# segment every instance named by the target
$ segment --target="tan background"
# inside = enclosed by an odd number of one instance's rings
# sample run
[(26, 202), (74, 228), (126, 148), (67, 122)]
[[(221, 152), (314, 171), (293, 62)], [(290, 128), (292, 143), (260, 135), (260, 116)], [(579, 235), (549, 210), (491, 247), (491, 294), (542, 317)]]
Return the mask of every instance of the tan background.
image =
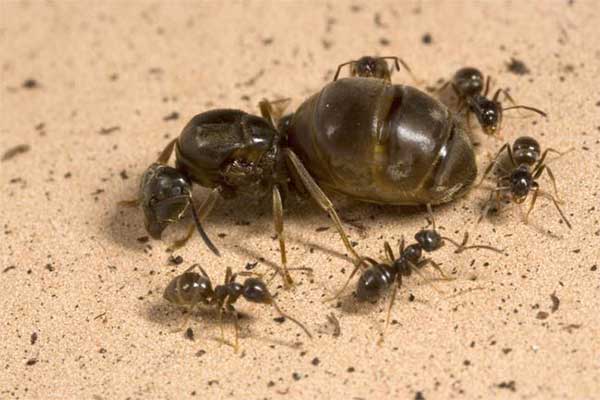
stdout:
[[(600, 75), (599, 14), (597, 1), (530, 2), (286, 2), (204, 3), (182, 2), (2, 2), (0, 32), (1, 87), (0, 150), (27, 143), (31, 150), (1, 162), (0, 398), (74, 398), (97, 399), (182, 398), (429, 398), (597, 398), (600, 387), (599, 252), (600, 236)], [(441, 293), (418, 277), (411, 277), (400, 290), (385, 345), (376, 346), (386, 304), (355, 307), (349, 297), (338, 307), (320, 301), (343, 283), (351, 266), (336, 235), (326, 216), (311, 202), (291, 204), (286, 217), (290, 265), (315, 268), (313, 277), (296, 273), (300, 285), (289, 293), (273, 286), (283, 308), (307, 324), (317, 337), (309, 342), (292, 323), (276, 323), (273, 310), (238, 302), (245, 315), (240, 354), (216, 341), (220, 332), (213, 313), (199, 313), (192, 321), (194, 341), (169, 331), (181, 321), (181, 313), (163, 302), (161, 292), (170, 279), (193, 262), (200, 262), (218, 282), (228, 265), (237, 270), (264, 257), (255, 270), (263, 272), (279, 260), (268, 204), (222, 203), (205, 224), (224, 256), (212, 257), (197, 237), (178, 254), (185, 260), (181, 266), (168, 265), (167, 243), (184, 230), (170, 229), (165, 242), (138, 242), (145, 234), (140, 211), (118, 208), (115, 202), (134, 196), (141, 172), (194, 114), (216, 107), (236, 107), (253, 113), (260, 98), (292, 97), (292, 108), (331, 79), (337, 64), (365, 54), (401, 55), (429, 86), (470, 64), (495, 77), (496, 86), (508, 87), (518, 102), (548, 110), (548, 120), (517, 113), (505, 119), (504, 136), (509, 139), (532, 134), (545, 146), (576, 151), (552, 163), (574, 230), (568, 231), (549, 202), (542, 199), (529, 227), (522, 224), (517, 206), (506, 209), (499, 217), (474, 227), (482, 191), (435, 211), (444, 234), (459, 237), (466, 228), (481, 242), (506, 247), (506, 256), (481, 251), (454, 255), (449, 247), (433, 256), (456, 281), (434, 283)], [(359, 253), (380, 257), (382, 241), (410, 237), (426, 223), (422, 210), (356, 204), (336, 198), (341, 213), (367, 226), (366, 238), (348, 228)], [(483, 145), (477, 150), (479, 166), (503, 143), (476, 133)], [(506, 68), (512, 56), (524, 61), (531, 73), (517, 76)], [(341, 336), (335, 338), (325, 316), (332, 312), (341, 322)], [(405, 73), (393, 75), (394, 82), (412, 83)], [(422, 43), (424, 33), (431, 33), (432, 44)], [(552, 293), (561, 301), (553, 313)], [(226, 324), (226, 335), (231, 339), (234, 325)], [(164, 120), (175, 111), (180, 118)]]

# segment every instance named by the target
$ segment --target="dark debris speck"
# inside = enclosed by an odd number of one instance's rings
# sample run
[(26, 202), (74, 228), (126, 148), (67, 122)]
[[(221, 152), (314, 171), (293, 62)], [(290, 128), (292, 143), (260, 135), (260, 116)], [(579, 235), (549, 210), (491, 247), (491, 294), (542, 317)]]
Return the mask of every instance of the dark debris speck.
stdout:
[(497, 387), (503, 389), (507, 389), (514, 392), (516, 391), (516, 384), (514, 380), (512, 380), (508, 381), (502, 382), (497, 385)]
[(425, 33), (424, 35), (423, 33), (421, 40), (423, 44), (427, 45), (431, 44), (433, 39), (430, 33)]
[(179, 255), (177, 256), (170, 255), (168, 260), (169, 264), (174, 265), (179, 265), (183, 263), (183, 257)]
[(38, 338), (38, 336), (37, 332), (33, 332), (31, 335), (30, 340), (30, 344), (33, 345), (37, 342)]
[(22, 83), (22, 87), (26, 89), (35, 89), (40, 87), (39, 83), (35, 79), (29, 78), (30, 79), (27, 79)]
[(185, 333), (185, 337), (190, 340), (193, 341), (194, 339), (194, 332), (191, 327), (188, 327)]
[(36, 358), (32, 358), (30, 359), (26, 362), (26, 366), (31, 366), (35, 365), (38, 361)]
[(179, 113), (174, 111), (174, 112), (171, 113), (163, 117), (163, 120), (166, 121), (177, 120), (179, 117)]
[(553, 292), (550, 296), (552, 303), (551, 312), (555, 312), (559, 309), (560, 303), (560, 299), (557, 297), (555, 292)]
[(150, 238), (147, 236), (141, 236), (143, 237), (138, 237), (136, 240), (140, 243), (145, 243), (149, 242)]
[(508, 71), (518, 75), (522, 75), (529, 74), (530, 72), (529, 68), (526, 66), (524, 62), (513, 57), (509, 63), (507, 63), (507, 65)]
[(5, 151), (2, 157), (1, 161), (7, 161), (13, 158), (18, 155), (26, 153), (31, 150), (31, 149), (30, 145), (26, 144), (19, 144)]
[(542, 320), (547, 319), (549, 315), (550, 314), (544, 311), (540, 311), (536, 314), (536, 318)]

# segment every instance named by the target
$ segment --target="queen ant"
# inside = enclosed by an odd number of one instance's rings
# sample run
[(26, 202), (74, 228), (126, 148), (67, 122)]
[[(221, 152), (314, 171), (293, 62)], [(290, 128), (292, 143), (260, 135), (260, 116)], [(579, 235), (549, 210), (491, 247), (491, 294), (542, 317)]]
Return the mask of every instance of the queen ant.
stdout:
[[(312, 338), (311, 334), (305, 326), (297, 320), (282, 311), (274, 300), (274, 296), (270, 293), (266, 285), (260, 278), (252, 277), (246, 279), (242, 284), (235, 281), (238, 275), (257, 275), (249, 272), (232, 273), (231, 267), (227, 267), (223, 285), (216, 285), (213, 290), (211, 280), (203, 268), (198, 264), (194, 264), (180, 275), (173, 278), (164, 291), (163, 298), (169, 302), (181, 307), (187, 308), (189, 312), (181, 327), (186, 325), (193, 310), (200, 305), (210, 306), (217, 308), (222, 340), (224, 336), (222, 321), (223, 312), (234, 316), (235, 330), (235, 343), (233, 347), (237, 351), (238, 347), (239, 325), (237, 312), (233, 304), (241, 297), (250, 302), (262, 304), (272, 305), (281, 316), (288, 319), (300, 327), (308, 337)], [(197, 267), (200, 273), (192, 272)]]
[[(402, 286), (403, 277), (407, 278), (411, 276), (413, 272), (423, 277), (421, 271), (425, 266), (430, 265), (446, 280), (450, 279), (445, 274), (438, 264), (430, 258), (423, 258), (424, 253), (431, 253), (443, 247), (446, 241), (456, 246), (455, 253), (457, 254), (470, 249), (486, 249), (502, 254), (503, 250), (487, 245), (467, 245), (469, 237), (468, 232), (464, 233), (463, 241), (459, 243), (448, 237), (443, 236), (437, 231), (431, 207), (427, 205), (428, 211), (432, 225), (432, 229), (422, 229), (414, 235), (416, 243), (405, 246), (404, 235), (400, 240), (398, 256), (395, 255), (387, 241), (384, 242), (384, 249), (386, 260), (379, 262), (369, 257), (363, 259), (372, 265), (363, 269), (357, 283), (356, 298), (359, 302), (372, 302), (378, 300), (393, 285), (393, 289), (388, 307), (384, 333), (388, 326), (392, 307), (394, 303), (397, 290)], [(348, 285), (360, 266), (356, 266), (350, 275), (345, 284), (331, 300), (338, 298)]]
[(391, 82), (391, 74), (393, 70), (389, 66), (386, 60), (393, 60), (396, 70), (400, 72), (400, 64), (404, 67), (415, 81), (418, 81), (408, 66), (401, 58), (393, 56), (378, 57), (368, 56), (364, 56), (356, 60), (352, 60), (339, 65), (335, 75), (333, 81), (337, 80), (341, 71), (344, 66), (349, 65), (351, 77), (362, 77), (382, 79), (388, 82)]
[[(470, 117), (471, 113), (475, 115), (483, 131), (488, 135), (493, 135), (500, 130), (504, 111), (515, 109), (525, 109), (536, 113), (547, 118), (547, 114), (543, 111), (533, 107), (522, 105), (517, 105), (506, 89), (497, 89), (491, 100), (487, 98), (489, 91), (491, 78), (489, 74), (485, 80), (482, 72), (475, 68), (471, 67), (465, 67), (458, 70), (450, 81), (445, 82), (438, 91), (445, 89), (450, 84), (459, 101), (458, 110), (459, 114), (466, 107), (468, 108), (466, 116), (467, 118), (467, 125), (470, 125)], [(514, 105), (503, 109), (501, 102), (498, 100), (501, 93)]]
[[(545, 170), (551, 180), (556, 197), (549, 193), (544, 192), (552, 201), (564, 222), (572, 230), (572, 226), (559, 206), (558, 192), (554, 175), (549, 167), (544, 162), (548, 153), (552, 152), (561, 156), (565, 154), (548, 147), (542, 154), (539, 143), (533, 137), (523, 136), (515, 140), (511, 149), (510, 143), (504, 144), (485, 171), (479, 185), (481, 184), (494, 167), (497, 174), (496, 185), (492, 190), (480, 216), (479, 221), (486, 217), (490, 209), (494, 194), (496, 198), (496, 204), (499, 204), (502, 197), (508, 197), (517, 204), (523, 203), (531, 192), (533, 192), (531, 202), (523, 221), (527, 224), (529, 215), (535, 204), (540, 190), (537, 180)], [(501, 160), (500, 156), (506, 151), (508, 157)]]

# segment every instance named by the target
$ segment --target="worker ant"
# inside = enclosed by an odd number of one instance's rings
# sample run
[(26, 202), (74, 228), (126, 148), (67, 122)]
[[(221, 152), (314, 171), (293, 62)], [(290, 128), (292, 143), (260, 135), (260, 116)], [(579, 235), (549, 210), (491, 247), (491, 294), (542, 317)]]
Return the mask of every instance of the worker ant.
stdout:
[(400, 63), (404, 67), (415, 81), (417, 80), (408, 66), (401, 58), (393, 56), (378, 57), (368, 56), (364, 56), (356, 60), (352, 60), (339, 65), (333, 80), (336, 81), (342, 68), (348, 64), (350, 68), (350, 76), (355, 77), (359, 77), (376, 78), (385, 80), (391, 83), (391, 74), (393, 69), (390, 69), (386, 60), (393, 60), (397, 71), (400, 71)]
[[(224, 336), (222, 318), (224, 312), (233, 315), (235, 324), (235, 342), (234, 347), (237, 352), (239, 329), (238, 316), (233, 304), (241, 297), (250, 302), (272, 305), (281, 316), (288, 319), (300, 327), (308, 337), (312, 338), (311, 334), (305, 326), (297, 320), (282, 311), (277, 304), (263, 281), (256, 277), (247, 278), (242, 284), (235, 281), (238, 275), (257, 275), (249, 272), (232, 273), (230, 266), (226, 270), (225, 279), (223, 285), (216, 285), (213, 290), (211, 280), (203, 268), (198, 264), (194, 264), (182, 274), (172, 279), (164, 291), (163, 298), (175, 305), (187, 308), (189, 312), (181, 327), (186, 325), (193, 310), (200, 305), (212, 306), (216, 308), (218, 313), (222, 339)], [(192, 272), (197, 267), (200, 273)]]
[[(461, 112), (467, 106), (467, 124), (470, 125), (470, 114), (474, 113), (481, 127), (486, 134), (493, 135), (500, 130), (504, 111), (515, 109), (525, 109), (536, 113), (547, 118), (547, 114), (543, 111), (533, 107), (522, 105), (517, 105), (506, 89), (499, 88), (494, 94), (491, 100), (487, 98), (489, 92), (491, 77), (488, 75), (484, 85), (484, 76), (478, 69), (471, 67), (465, 67), (460, 69), (456, 72), (451, 80), (444, 83), (439, 90), (440, 92), (450, 84), (459, 101), (458, 112)], [(514, 105), (504, 108), (498, 99), (501, 93)]]
[[(554, 175), (551, 170), (544, 162), (549, 151), (561, 155), (566, 154), (548, 147), (540, 156), (541, 150), (539, 143), (532, 137), (524, 136), (516, 139), (511, 149), (510, 143), (504, 144), (485, 171), (479, 185), (481, 184), (494, 167), (497, 175), (496, 182), (496, 187), (491, 190), (489, 197), (480, 216), (479, 222), (488, 214), (494, 195), (498, 205), (502, 197), (508, 197), (518, 204), (523, 203), (531, 192), (533, 192), (531, 202), (524, 218), (524, 222), (528, 223), (528, 218), (535, 204), (540, 190), (537, 180), (545, 170), (551, 180), (556, 197), (549, 193), (544, 192), (552, 201), (564, 222), (572, 230), (572, 226), (559, 206), (558, 193)], [(500, 159), (501, 154), (506, 151), (508, 158)]]
[[(356, 294), (356, 299), (360, 302), (372, 302), (378, 300), (393, 284), (393, 289), (388, 308), (384, 333), (389, 323), (391, 309), (395, 299), (397, 289), (401, 287), (404, 277), (409, 278), (413, 272), (421, 276), (421, 271), (425, 266), (430, 265), (441, 275), (443, 279), (450, 280), (437, 263), (430, 258), (423, 258), (424, 253), (431, 253), (443, 247), (446, 241), (454, 245), (457, 254), (470, 249), (485, 249), (497, 252), (502, 254), (503, 250), (485, 245), (467, 245), (469, 237), (468, 232), (464, 233), (463, 241), (459, 243), (448, 237), (443, 236), (437, 231), (431, 207), (427, 205), (428, 211), (432, 225), (432, 229), (423, 229), (417, 232), (414, 237), (416, 242), (405, 247), (404, 235), (399, 243), (399, 252), (397, 258), (388, 242), (384, 241), (384, 248), (386, 260), (379, 262), (369, 257), (363, 257), (371, 266), (363, 270), (358, 280)], [(360, 267), (356, 266), (343, 287), (331, 300), (338, 298), (345, 289)]]

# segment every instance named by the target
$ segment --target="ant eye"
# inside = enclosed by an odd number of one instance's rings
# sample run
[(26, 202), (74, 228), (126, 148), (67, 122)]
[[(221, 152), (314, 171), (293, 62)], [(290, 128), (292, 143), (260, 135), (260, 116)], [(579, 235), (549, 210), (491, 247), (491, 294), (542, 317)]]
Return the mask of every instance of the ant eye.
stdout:
[(170, 195), (173, 196), (178, 196), (182, 194), (183, 190), (180, 186), (173, 186), (170, 191)]

